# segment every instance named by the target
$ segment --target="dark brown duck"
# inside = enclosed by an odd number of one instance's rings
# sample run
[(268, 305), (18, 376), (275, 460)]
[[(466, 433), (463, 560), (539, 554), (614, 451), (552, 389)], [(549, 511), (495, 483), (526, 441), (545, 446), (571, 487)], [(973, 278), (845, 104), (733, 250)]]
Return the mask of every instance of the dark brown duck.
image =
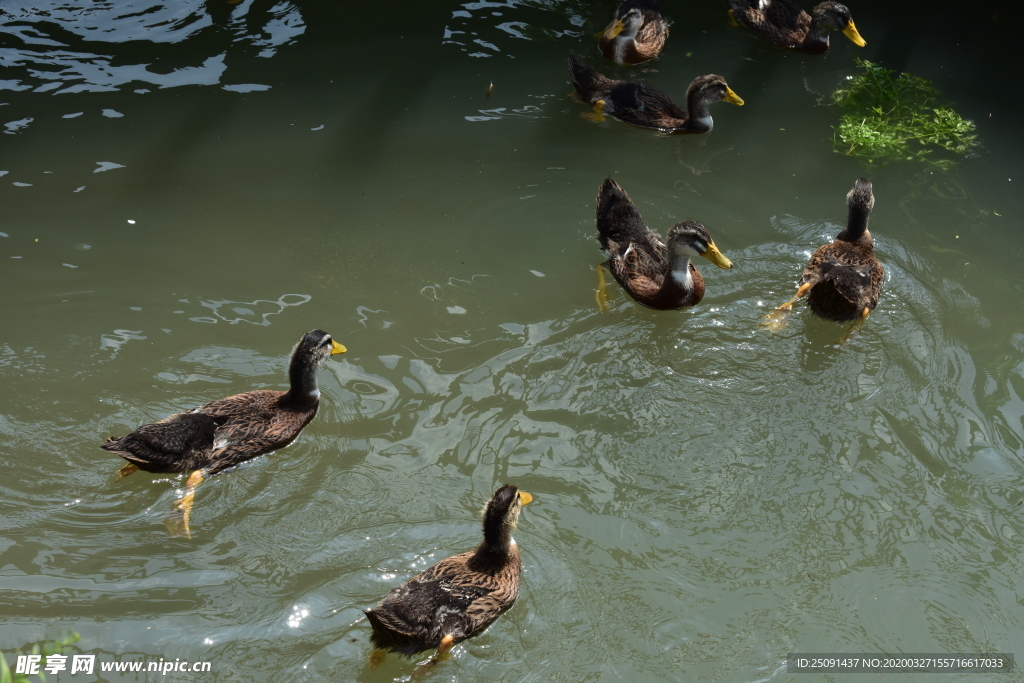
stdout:
[(872, 183), (861, 177), (847, 195), (848, 216), (846, 228), (838, 234), (832, 243), (820, 246), (812, 255), (798, 282), (798, 290), (791, 300), (777, 308), (769, 317), (768, 324), (774, 327), (782, 327), (794, 302), (806, 296), (812, 313), (827, 320), (842, 322), (865, 319), (878, 304), (885, 271), (874, 254), (873, 242), (868, 223), (874, 204)]
[(809, 14), (791, 0), (726, 0), (732, 20), (760, 34), (770, 42), (782, 48), (813, 54), (823, 54), (830, 48), (829, 31), (839, 30), (855, 44), (862, 47), (867, 44), (857, 31), (848, 8), (840, 3), (828, 0), (817, 5)]
[(718, 249), (705, 227), (694, 220), (679, 221), (669, 232), (665, 242), (645, 224), (639, 212), (625, 191), (612, 178), (606, 178), (596, 197), (596, 217), (599, 242), (608, 258), (606, 265), (622, 288), (640, 304), (660, 310), (676, 309), (695, 305), (703, 298), (705, 287), (703, 277), (690, 260), (700, 255), (724, 270), (733, 265)]
[(669, 32), (669, 22), (661, 10), (657, 0), (625, 0), (619, 6), (612, 21), (603, 33), (599, 42), (599, 48), (605, 57), (619, 64), (628, 65), (640, 64), (656, 58), (661, 52), (666, 42)]
[(712, 74), (699, 76), (692, 81), (687, 91), (687, 105), (685, 109), (676, 104), (664, 93), (637, 82), (610, 79), (577, 60), (574, 56), (570, 56), (568, 62), (571, 79), (580, 100), (594, 107), (594, 118), (600, 121), (607, 114), (638, 127), (654, 129), (668, 133), (706, 133), (713, 129), (713, 122), (708, 107), (713, 102), (724, 101), (743, 106), (743, 101), (727, 84), (723, 77)]
[(520, 552), (511, 534), (517, 523), (521, 508), (532, 500), (532, 495), (505, 484), (495, 492), (485, 508), (483, 523), (484, 540), (476, 549), (444, 559), (390, 592), (376, 607), (365, 611), (373, 630), (371, 641), (374, 646), (370, 661), (374, 668), (383, 661), (388, 651), (410, 655), (436, 648), (438, 657), (457, 643), (483, 630), (512, 605), (517, 597), (521, 570)]
[(345, 352), (346, 348), (333, 340), (329, 334), (318, 329), (305, 334), (293, 350), (289, 368), (290, 387), (288, 391), (256, 390), (213, 401), (188, 411), (170, 416), (157, 423), (143, 425), (125, 437), (110, 437), (101, 447), (122, 457), (130, 463), (120, 470), (123, 477), (139, 469), (156, 473), (191, 472), (187, 485), (187, 494), (176, 506), (184, 511), (182, 532), (189, 536), (188, 522), (195, 488), (204, 478), (228, 468), (290, 444), (317, 413), (320, 394), (316, 377), (319, 368), (330, 355)]

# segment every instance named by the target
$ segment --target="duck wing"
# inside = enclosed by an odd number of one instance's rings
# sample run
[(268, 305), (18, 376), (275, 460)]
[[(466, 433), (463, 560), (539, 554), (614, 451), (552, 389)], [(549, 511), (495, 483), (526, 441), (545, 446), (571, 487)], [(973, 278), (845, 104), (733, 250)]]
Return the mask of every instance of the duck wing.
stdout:
[(873, 309), (877, 306), (885, 270), (871, 252), (858, 245), (838, 240), (831, 244), (820, 247), (812, 256), (799, 284), (812, 283), (808, 301), (813, 313), (827, 319), (837, 321), (856, 320), (865, 308)]
[(469, 637), (492, 622), (515, 601), (518, 591), (518, 580), (502, 582), (499, 577), (473, 571), (467, 564), (473, 552), (453, 556), (441, 561), (389, 593), (378, 606), (365, 612), (373, 628), (372, 641), (375, 646), (407, 654), (411, 654), (438, 647), (445, 636), (452, 635), (457, 642)]
[(112, 437), (100, 447), (115, 453), (144, 470), (152, 472), (175, 472), (186, 471), (205, 458), (213, 451), (216, 431), (228, 418), (191, 412), (186, 412), (170, 416), (160, 422), (142, 425), (125, 437)]
[(782, 47), (793, 47), (802, 43), (810, 28), (811, 16), (792, 0), (727, 0), (735, 18), (764, 36), (770, 41)]
[[(658, 262), (667, 263), (665, 256), (667, 249), (658, 236), (646, 226), (639, 212), (625, 191), (612, 178), (607, 178), (602, 185), (596, 198), (596, 214), (598, 235), (602, 248), (611, 259), (623, 257), (631, 245), (638, 251)], [(638, 259), (645, 258), (638, 252), (633, 258)]]
[(315, 416), (318, 409), (318, 401), (312, 401), (307, 405), (300, 407), (282, 404), (285, 392), (267, 390), (258, 390), (236, 395), (205, 404), (196, 410), (227, 419), (216, 435), (215, 449), (205, 466), (209, 474), (214, 474), (237, 464), (289, 445)]
[(674, 102), (663, 92), (640, 83), (625, 81), (614, 81), (606, 99), (612, 103), (612, 107), (607, 109), (608, 113), (626, 122), (639, 127), (650, 128), (670, 132), (685, 125), (689, 118), (687, 110)]

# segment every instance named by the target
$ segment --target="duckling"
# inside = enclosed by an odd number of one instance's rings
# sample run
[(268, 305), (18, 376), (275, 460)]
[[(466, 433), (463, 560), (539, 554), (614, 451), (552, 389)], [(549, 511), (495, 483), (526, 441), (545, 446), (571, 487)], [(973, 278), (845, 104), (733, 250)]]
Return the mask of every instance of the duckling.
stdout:
[(372, 628), (371, 641), (374, 647), (369, 664), (374, 668), (383, 662), (388, 651), (409, 655), (436, 648), (437, 652), (431, 661), (436, 662), (457, 643), (482, 631), (513, 604), (518, 595), (521, 568), (520, 551), (511, 534), (517, 523), (522, 506), (532, 501), (531, 495), (511, 485), (505, 485), (497, 489), (483, 511), (484, 540), (476, 549), (444, 559), (390, 592), (376, 607), (365, 611)]
[(698, 76), (690, 85), (687, 92), (687, 109), (681, 108), (662, 92), (639, 83), (608, 78), (590, 67), (579, 62), (574, 56), (569, 56), (569, 70), (578, 98), (594, 107), (594, 120), (603, 122), (605, 113), (638, 127), (654, 129), (669, 133), (706, 133), (713, 129), (713, 121), (708, 109), (709, 104), (721, 100), (741, 106), (745, 103), (727, 84), (724, 78), (713, 74)]
[(155, 473), (192, 472), (186, 484), (186, 496), (175, 505), (183, 514), (179, 531), (190, 538), (189, 519), (196, 487), (207, 477), (245, 461), (289, 445), (316, 414), (319, 405), (318, 370), (330, 355), (343, 353), (347, 350), (322, 330), (316, 329), (305, 334), (292, 351), (289, 373), (290, 387), (289, 391), (256, 390), (210, 402), (185, 412), (172, 415), (157, 423), (143, 425), (124, 437), (111, 437), (100, 447), (129, 461), (120, 471), (122, 478), (139, 469)]
[(798, 290), (793, 298), (768, 315), (765, 323), (774, 328), (783, 327), (795, 301), (807, 295), (811, 312), (824, 319), (839, 322), (864, 320), (877, 305), (884, 277), (884, 270), (874, 254), (872, 237), (867, 225), (874, 203), (871, 181), (860, 177), (847, 195), (848, 216), (847, 227), (837, 235), (835, 241), (820, 247), (813, 253), (798, 283)]
[[(704, 226), (694, 220), (686, 220), (676, 224), (668, 233), (667, 244), (662, 242), (658, 234), (648, 228), (629, 197), (619, 185), (609, 177), (603, 183), (596, 198), (596, 211), (598, 235), (602, 248), (608, 257), (606, 264), (616, 280), (634, 300), (645, 306), (660, 310), (669, 310), (693, 306), (701, 300), (705, 292), (704, 279), (689, 259), (701, 255), (722, 269), (732, 269), (732, 262), (720, 252)], [(600, 288), (597, 303), (603, 308)]]
[(857, 46), (864, 47), (866, 42), (857, 31), (848, 8), (838, 2), (828, 0), (814, 7), (810, 15), (791, 0), (725, 0), (730, 8), (728, 12), (733, 21), (744, 25), (758, 33), (777, 46), (787, 49), (813, 54), (823, 54), (829, 50), (829, 31), (840, 30)]
[(598, 47), (605, 57), (619, 64), (628, 65), (640, 64), (656, 58), (663, 49), (669, 33), (669, 23), (659, 6), (657, 0), (624, 0), (616, 11), (615, 17), (603, 33)]

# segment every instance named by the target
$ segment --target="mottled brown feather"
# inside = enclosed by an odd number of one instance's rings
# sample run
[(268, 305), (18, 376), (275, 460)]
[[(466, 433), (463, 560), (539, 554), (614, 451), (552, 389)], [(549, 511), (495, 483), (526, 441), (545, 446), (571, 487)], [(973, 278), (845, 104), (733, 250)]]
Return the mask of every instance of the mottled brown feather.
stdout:
[(833, 243), (821, 246), (813, 253), (798, 284), (812, 283), (808, 297), (808, 304), (813, 313), (825, 319), (841, 322), (860, 318), (865, 308), (872, 310), (877, 306), (884, 277), (884, 269), (874, 256), (870, 233), (865, 232), (866, 239), (857, 245), (838, 240)]
[(486, 628), (514, 603), (518, 595), (518, 584), (521, 572), (521, 562), (518, 548), (513, 545), (507, 558), (498, 567), (484, 568), (470, 566), (476, 551), (467, 552), (444, 559), (389, 593), (378, 606), (366, 612), (373, 626), (373, 644), (377, 647), (409, 655), (438, 647), (445, 635), (452, 635), (459, 642)]
[(142, 425), (132, 433), (123, 437), (111, 437), (100, 447), (117, 454), (141, 468), (153, 472), (166, 472), (189, 471), (199, 468), (207, 459), (213, 443), (216, 429), (224, 424), (228, 418), (189, 412), (172, 415), (157, 423)]

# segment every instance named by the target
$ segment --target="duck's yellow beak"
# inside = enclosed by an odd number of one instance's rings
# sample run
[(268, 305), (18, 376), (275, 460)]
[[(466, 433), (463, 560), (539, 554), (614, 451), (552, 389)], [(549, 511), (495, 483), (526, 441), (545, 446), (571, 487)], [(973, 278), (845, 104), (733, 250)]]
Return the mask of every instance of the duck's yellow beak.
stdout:
[(533, 500), (533, 496), (525, 491), (519, 491), (518, 495), (519, 495), (521, 505), (525, 505), (529, 503)]
[(603, 32), (603, 37), (610, 40), (614, 38), (624, 30), (624, 24), (621, 20), (617, 19)]
[(731, 261), (720, 252), (712, 240), (708, 246), (707, 251), (702, 255), (715, 265), (723, 269), (731, 269), (733, 265)]
[(332, 340), (332, 346), (331, 355), (345, 353), (348, 349), (343, 345), (336, 341)]
[(726, 94), (722, 101), (731, 103), (740, 106), (744, 105), (744, 100), (737, 95), (732, 89), (727, 86), (726, 90)]
[(857, 30), (852, 19), (851, 19), (847, 25), (842, 31), (855, 45), (862, 47), (866, 46), (866, 41), (861, 36)]

